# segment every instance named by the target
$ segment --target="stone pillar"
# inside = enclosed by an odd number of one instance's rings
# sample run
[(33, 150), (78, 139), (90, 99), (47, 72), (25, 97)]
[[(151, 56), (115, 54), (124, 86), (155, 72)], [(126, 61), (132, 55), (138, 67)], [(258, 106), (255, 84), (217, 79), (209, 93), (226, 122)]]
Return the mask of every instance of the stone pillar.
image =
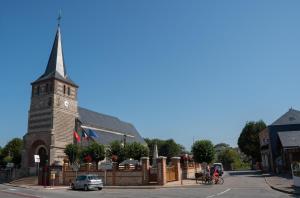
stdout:
[(113, 162), (112, 177), (112, 185), (116, 185), (116, 172), (118, 169), (118, 163), (117, 162)]
[(149, 161), (149, 157), (143, 157), (141, 158), (142, 168), (142, 175), (143, 175), (142, 179), (142, 183), (143, 185), (147, 185), (149, 182), (149, 170), (150, 166)]
[(171, 160), (172, 164), (175, 168), (175, 175), (176, 181), (181, 181), (182, 171), (181, 173), (182, 169), (181, 171), (180, 157), (172, 157)]
[(165, 185), (167, 182), (166, 167), (166, 157), (161, 156), (157, 158), (157, 162), (158, 182), (159, 185)]

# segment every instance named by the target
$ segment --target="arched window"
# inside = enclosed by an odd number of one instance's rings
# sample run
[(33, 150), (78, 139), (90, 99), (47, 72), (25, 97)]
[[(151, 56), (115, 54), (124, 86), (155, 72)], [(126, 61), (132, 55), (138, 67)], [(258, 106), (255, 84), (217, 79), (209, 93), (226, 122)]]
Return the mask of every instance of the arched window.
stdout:
[(63, 89), (63, 93), (66, 94), (66, 86), (64, 84)]
[(68, 94), (70, 97), (70, 91), (71, 93), (70, 88), (70, 87), (68, 87)]

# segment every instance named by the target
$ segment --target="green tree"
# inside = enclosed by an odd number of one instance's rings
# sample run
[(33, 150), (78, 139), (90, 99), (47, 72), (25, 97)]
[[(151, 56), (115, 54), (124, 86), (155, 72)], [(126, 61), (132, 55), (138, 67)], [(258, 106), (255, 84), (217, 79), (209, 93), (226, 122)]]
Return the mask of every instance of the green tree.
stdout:
[(3, 161), (6, 163), (4, 164), (11, 163), (13, 159), (11, 156), (6, 156), (7, 157), (4, 157)]
[(11, 161), (9, 161), (14, 163), (16, 167), (19, 167), (21, 163), (21, 154), (23, 147), (23, 140), (19, 138), (14, 138), (8, 142), (5, 146), (2, 151), (2, 156), (4, 156), (4, 158), (8, 159), (7, 156), (11, 157)]
[(202, 162), (211, 163), (214, 158), (215, 152), (214, 147), (211, 141), (209, 140), (197, 140), (192, 146), (192, 152), (194, 159), (195, 162), (202, 163)]
[(76, 144), (68, 144), (64, 150), (64, 153), (67, 155), (70, 162), (71, 163), (73, 163), (79, 160), (80, 154), (80, 147)]
[(152, 160), (153, 154), (154, 145), (157, 144), (158, 154), (160, 156), (166, 156), (168, 162), (171, 158), (172, 157), (178, 157), (180, 154), (185, 153), (185, 148), (181, 145), (177, 143), (172, 139), (165, 140), (157, 139), (152, 139), (146, 138), (144, 139), (147, 144), (149, 148), (149, 155)]
[(114, 156), (117, 156), (117, 162), (119, 163), (125, 160), (126, 159), (124, 149), (124, 145), (119, 141), (114, 141), (109, 144), (109, 147), (107, 151), (107, 156), (111, 158)]
[(222, 163), (224, 167), (224, 169), (229, 170), (231, 170), (233, 167), (233, 163), (240, 161), (240, 157), (236, 150), (231, 148), (226, 148), (221, 151), (220, 152), (218, 156), (218, 161)]
[(105, 158), (105, 149), (103, 145), (101, 144), (96, 143), (98, 142), (92, 142), (90, 145), (85, 148), (83, 152), (84, 152), (85, 156), (89, 155), (91, 158), (91, 160), (97, 164), (99, 164), (97, 163)]
[(259, 136), (259, 132), (266, 128), (266, 124), (261, 120), (257, 122), (251, 121), (252, 122), (247, 122), (242, 131), (238, 139), (238, 145), (241, 151), (248, 156), (250, 156), (252, 159), (253, 163), (256, 161), (261, 161), (260, 147)]
[(134, 143), (126, 144), (124, 148), (125, 156), (127, 158), (132, 158), (136, 160), (140, 160), (141, 157), (148, 157), (149, 155), (149, 148), (146, 146), (142, 144), (137, 142), (132, 142)]
[(3, 153), (3, 149), (4, 148), (0, 147), (0, 166), (1, 166), (5, 165), (3, 159), (4, 158)]
[(225, 143), (218, 143), (220, 144), (216, 144), (214, 147), (216, 152), (221, 151), (225, 149), (230, 148), (230, 145)]

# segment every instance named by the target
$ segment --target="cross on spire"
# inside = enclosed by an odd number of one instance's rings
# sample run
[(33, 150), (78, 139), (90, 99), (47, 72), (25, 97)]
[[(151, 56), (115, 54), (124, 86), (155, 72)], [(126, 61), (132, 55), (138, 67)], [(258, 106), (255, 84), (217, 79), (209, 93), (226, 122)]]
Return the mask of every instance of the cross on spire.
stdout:
[(61, 18), (62, 18), (61, 15), (61, 11), (60, 9), (59, 14), (57, 19), (58, 23), (58, 26), (60, 26)]

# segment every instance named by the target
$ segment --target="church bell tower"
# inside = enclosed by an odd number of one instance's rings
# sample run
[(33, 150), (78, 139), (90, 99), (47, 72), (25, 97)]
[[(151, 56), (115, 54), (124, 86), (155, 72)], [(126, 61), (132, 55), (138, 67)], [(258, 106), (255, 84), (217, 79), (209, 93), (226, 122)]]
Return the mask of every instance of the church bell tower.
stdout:
[(35, 171), (34, 155), (40, 155), (40, 166), (56, 164), (61, 164), (65, 156), (64, 149), (67, 144), (73, 143), (73, 132), (75, 128), (75, 121), (78, 116), (77, 105), (77, 94), (78, 86), (71, 80), (67, 74), (63, 53), (60, 25), (58, 24), (54, 42), (45, 72), (36, 80), (31, 83), (32, 87), (31, 98), (28, 122), (28, 130), (26, 134), (23, 138), (24, 142), (24, 150), (22, 154), (22, 167), (29, 168), (31, 173)]

